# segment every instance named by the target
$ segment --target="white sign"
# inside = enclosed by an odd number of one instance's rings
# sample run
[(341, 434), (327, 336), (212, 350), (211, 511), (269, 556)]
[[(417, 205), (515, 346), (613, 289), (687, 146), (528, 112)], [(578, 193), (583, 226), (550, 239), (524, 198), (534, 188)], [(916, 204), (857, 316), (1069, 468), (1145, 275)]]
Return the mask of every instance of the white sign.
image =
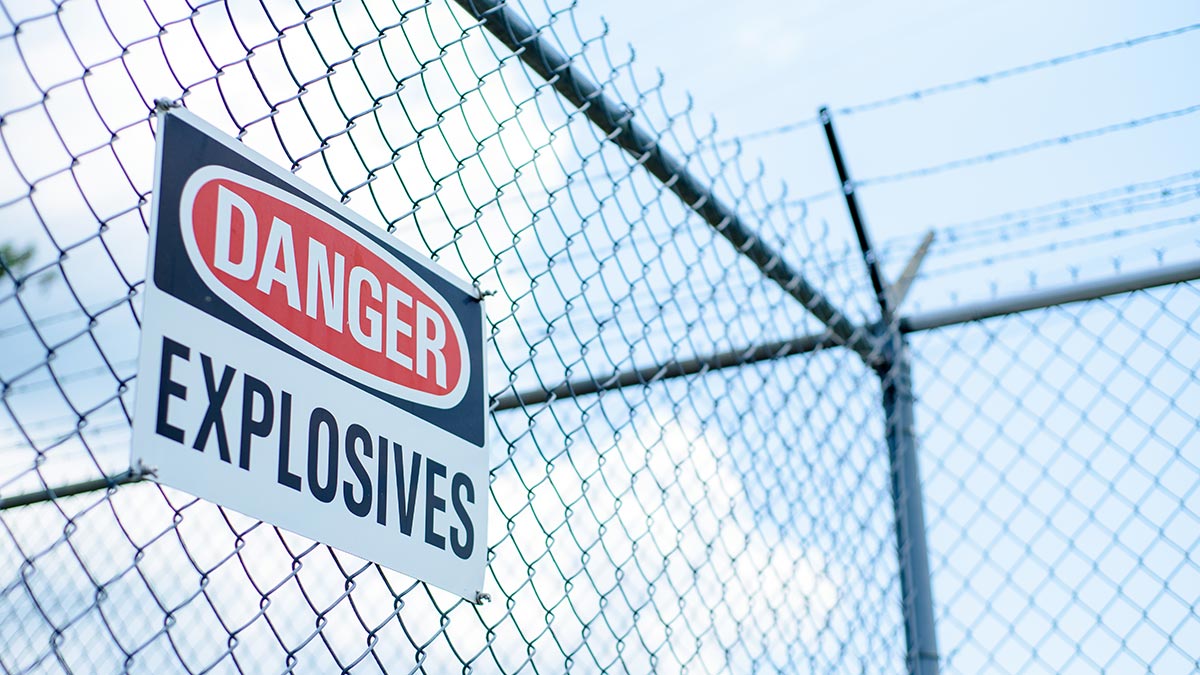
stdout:
[(475, 291), (350, 211), (187, 112), (159, 112), (154, 214), (142, 325), (132, 462), (152, 469), (155, 480), (413, 576), (474, 601), (482, 587), (486, 557), (488, 466), (485, 438), (486, 392), (483, 380), (484, 309)]

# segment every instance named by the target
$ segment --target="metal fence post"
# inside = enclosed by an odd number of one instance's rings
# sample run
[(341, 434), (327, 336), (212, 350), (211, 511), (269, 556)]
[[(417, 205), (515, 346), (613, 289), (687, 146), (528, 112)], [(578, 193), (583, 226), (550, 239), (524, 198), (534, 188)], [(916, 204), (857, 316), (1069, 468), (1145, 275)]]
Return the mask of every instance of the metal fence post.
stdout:
[(907, 650), (906, 664), (908, 672), (914, 675), (937, 675), (939, 667), (921, 482), (917, 456), (918, 443), (915, 430), (911, 364), (907, 341), (893, 325), (888, 328), (889, 368), (880, 370), (885, 421), (885, 433), (888, 450)]
[(939, 668), (920, 476), (917, 460), (917, 441), (914, 422), (911, 366), (907, 343), (895, 314), (892, 289), (883, 276), (855, 195), (855, 186), (843, 157), (828, 109), (822, 106), (818, 112), (838, 176), (847, 207), (880, 310), (880, 320), (877, 330), (882, 348), (876, 359), (867, 361), (880, 376), (885, 417), (885, 433), (888, 452), (906, 640), (906, 669), (911, 675), (937, 675)]

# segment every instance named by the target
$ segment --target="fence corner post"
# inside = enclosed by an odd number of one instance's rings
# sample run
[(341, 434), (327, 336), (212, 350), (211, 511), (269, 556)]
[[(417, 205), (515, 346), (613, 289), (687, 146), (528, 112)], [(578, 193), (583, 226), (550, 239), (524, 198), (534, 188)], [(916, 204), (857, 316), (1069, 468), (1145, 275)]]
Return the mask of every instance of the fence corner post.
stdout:
[(907, 650), (906, 661), (907, 672), (916, 675), (938, 675), (939, 664), (923, 503), (923, 493), (917, 455), (918, 445), (915, 428), (912, 376), (908, 341), (893, 324), (886, 333), (886, 357), (878, 370), (881, 380), (895, 525), (903, 612)]

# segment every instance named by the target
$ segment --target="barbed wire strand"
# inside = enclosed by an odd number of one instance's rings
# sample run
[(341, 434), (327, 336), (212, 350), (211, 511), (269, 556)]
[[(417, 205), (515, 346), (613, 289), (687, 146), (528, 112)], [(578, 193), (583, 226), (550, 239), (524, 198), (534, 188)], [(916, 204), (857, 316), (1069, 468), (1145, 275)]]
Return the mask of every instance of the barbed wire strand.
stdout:
[[(1200, 29), (1200, 23), (1197, 23), (1107, 44), (1067, 54), (922, 88), (858, 104), (831, 108), (833, 114), (843, 116), (882, 109), (903, 103), (919, 101), (941, 94), (993, 83), (1000, 80), (1051, 68), (1073, 62), (1189, 33)], [(821, 121), (814, 115), (813, 117), (721, 140), (718, 144), (723, 146), (739, 144), (785, 134), (818, 125)]]
[(1200, 112), (1200, 104), (1194, 104), (1185, 107), (1128, 120), (1100, 127), (1042, 139), (1025, 144), (903, 171), (869, 177), (855, 182), (857, 187), (865, 187), (911, 180), (989, 163), (1035, 152), (1049, 148), (1066, 145), (1143, 127), (1160, 122), (1176, 119)]

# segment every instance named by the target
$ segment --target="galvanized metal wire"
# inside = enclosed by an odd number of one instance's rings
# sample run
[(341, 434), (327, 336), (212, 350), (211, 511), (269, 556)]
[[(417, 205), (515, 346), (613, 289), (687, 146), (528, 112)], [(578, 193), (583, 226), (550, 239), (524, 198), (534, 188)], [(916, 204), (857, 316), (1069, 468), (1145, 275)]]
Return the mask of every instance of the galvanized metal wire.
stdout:
[(913, 335), (916, 380), (922, 399), (916, 415), (922, 438), (930, 548), (945, 673), (1194, 672), (1198, 663), (1197, 581), (1200, 577), (1200, 385), (1200, 284), (1192, 282)]
[[(7, 223), (0, 327), (3, 422), (0, 435), (0, 670), (7, 672), (467, 672), (842, 670), (891, 671), (903, 656), (885, 466), (878, 443), (862, 443), (863, 428), (881, 437), (880, 411), (852, 392), (877, 385), (859, 358), (846, 350), (527, 406), (512, 395), (565, 381), (824, 330), (790, 294), (799, 278), (776, 284), (630, 155), (456, 3), (114, 2), (71, 0), (56, 5), (3, 2), (0, 47), (5, 83), (0, 89), (0, 219)], [(349, 555), (128, 473), (129, 434), (153, 166), (154, 101), (175, 100), (488, 292), (490, 391), (511, 402), (492, 412), (488, 591), (493, 601), (479, 606)], [(622, 101), (695, 183), (741, 212), (769, 214), (755, 224), (790, 234), (785, 263), (802, 270), (821, 243), (736, 154), (712, 150), (712, 130), (662, 103), (659, 82), (643, 83), (600, 33), (579, 32), (567, 6), (525, 16), (612, 100)]]

